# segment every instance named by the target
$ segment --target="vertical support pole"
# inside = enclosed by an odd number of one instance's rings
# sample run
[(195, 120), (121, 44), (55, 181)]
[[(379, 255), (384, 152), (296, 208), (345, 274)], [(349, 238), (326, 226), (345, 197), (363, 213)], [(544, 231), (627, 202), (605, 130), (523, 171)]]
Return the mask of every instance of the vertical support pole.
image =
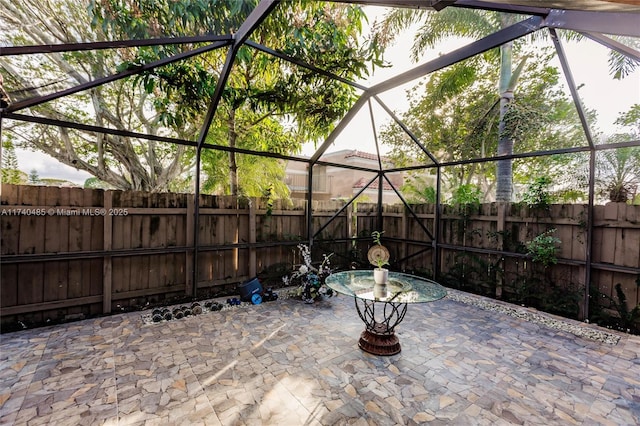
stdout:
[(107, 213), (113, 208), (113, 191), (108, 190), (103, 192), (103, 206), (107, 214), (103, 216), (103, 249), (105, 253), (103, 257), (103, 313), (107, 314), (111, 312), (112, 296), (112, 257), (110, 253), (112, 249), (113, 225), (112, 220), (113, 216)]
[[(401, 236), (403, 240), (401, 245), (400, 258), (402, 259), (406, 259), (408, 255), (408, 247), (407, 240), (409, 237), (408, 215), (409, 213), (406, 204), (403, 208), (403, 212), (401, 222)], [(401, 268), (404, 270), (406, 268)]]
[(383, 195), (384, 175), (382, 162), (377, 135), (375, 121), (370, 97), (367, 101), (369, 110), (369, 114), (371, 122), (371, 126), (373, 133), (375, 144), (379, 170), (378, 175), (378, 189), (377, 212), (377, 230), (381, 232), (384, 230), (383, 217), (382, 213), (383, 207)]
[(347, 243), (346, 252), (351, 254), (357, 243), (354, 239), (357, 235), (357, 231), (354, 225), (354, 207), (353, 202), (347, 206), (346, 213), (346, 222), (347, 220), (346, 229), (346, 237)]
[(346, 228), (346, 239), (351, 240), (354, 236), (354, 224), (353, 220), (354, 218), (353, 203), (352, 203), (347, 206), (346, 213), (347, 218), (346, 221), (347, 221)]
[(237, 245), (239, 242), (239, 231), (241, 214), (240, 213), (240, 205), (239, 200), (237, 195), (233, 195), (233, 205), (236, 212), (234, 225), (235, 229), (234, 232), (233, 243), (235, 246), (231, 251), (232, 252), (233, 270), (234, 277), (238, 277), (239, 271), (239, 249)]
[(187, 197), (186, 216), (185, 224), (186, 246), (187, 248), (185, 254), (185, 289), (184, 291), (186, 295), (192, 293), (194, 274), (193, 275), (194, 262), (194, 254), (192, 250), (194, 246), (194, 232), (193, 232), (195, 215), (194, 211), (195, 207), (194, 197)]
[(383, 173), (381, 170), (378, 175), (378, 186), (377, 219), (377, 230), (382, 232), (384, 229), (383, 216), (382, 212), (383, 208), (383, 184), (384, 182), (383, 177)]
[(436, 185), (436, 201), (434, 213), (434, 239), (432, 243), (433, 251), (433, 263), (434, 279), (438, 280), (440, 273), (440, 259), (441, 255), (439, 246), (441, 227), (441, 207), (440, 203), (441, 195), (441, 166), (437, 166)]
[[(498, 236), (497, 239), (497, 245), (496, 249), (499, 251), (502, 251), (504, 247), (504, 233), (506, 222), (506, 211), (508, 203), (500, 202), (497, 205), (497, 216), (496, 231)], [(496, 278), (496, 286), (495, 295), (496, 299), (501, 299), (503, 287), (503, 276), (499, 274)], [(504, 264), (504, 256), (501, 256), (500, 263)]]
[(197, 293), (199, 270), (198, 262), (199, 252), (199, 208), (201, 172), (201, 157), (202, 147), (198, 146), (196, 153), (196, 172), (195, 187), (193, 203), (193, 226), (192, 230), (193, 238), (193, 269), (192, 274), (193, 278), (192, 281), (191, 296), (196, 297)]
[(249, 277), (251, 278), (257, 276), (257, 260), (255, 244), (257, 231), (256, 230), (256, 221), (257, 219), (256, 210), (258, 199), (253, 197), (249, 202), (249, 244), (250, 242), (249, 251)]
[[(0, 109), (0, 164), (2, 164), (3, 153), (2, 146), (2, 127), (3, 119), (2, 112)], [(3, 181), (2, 183), (0, 179), (0, 197), (2, 193), (2, 189), (1, 189)]]
[(593, 230), (594, 224), (594, 210), (595, 188), (595, 173), (596, 151), (593, 149), (590, 150), (589, 169), (589, 190), (587, 218), (587, 228), (585, 262), (585, 290), (582, 315), (580, 319), (584, 320), (589, 318), (589, 308), (590, 292), (592, 260)]
[(307, 236), (309, 248), (311, 250), (313, 243), (312, 215), (313, 188), (313, 163), (308, 163), (308, 171), (307, 194), (307, 213), (306, 211), (307, 219)]

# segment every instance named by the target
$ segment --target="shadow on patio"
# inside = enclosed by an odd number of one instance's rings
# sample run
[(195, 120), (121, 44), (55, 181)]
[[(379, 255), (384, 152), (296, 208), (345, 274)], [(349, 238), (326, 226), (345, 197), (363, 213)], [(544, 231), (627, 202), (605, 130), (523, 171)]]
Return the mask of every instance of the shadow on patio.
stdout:
[(144, 324), (139, 312), (2, 335), (0, 362), (0, 424), (128, 424), (223, 424), (330, 425), (341, 424), (384, 425), (407, 424), (580, 424), (627, 425), (640, 423), (640, 336), (621, 335), (617, 344), (596, 341), (454, 300), (455, 296), (428, 304), (410, 305), (404, 322), (397, 329), (403, 352), (390, 358), (372, 356), (357, 349), (357, 339), (363, 327), (349, 297), (341, 296), (309, 306), (291, 299), (219, 311), (158, 324)]

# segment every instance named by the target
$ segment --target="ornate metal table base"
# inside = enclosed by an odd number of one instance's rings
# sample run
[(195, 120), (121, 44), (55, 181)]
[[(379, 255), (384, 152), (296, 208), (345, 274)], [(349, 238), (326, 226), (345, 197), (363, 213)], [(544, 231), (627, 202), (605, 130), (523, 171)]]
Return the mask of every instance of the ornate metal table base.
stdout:
[[(359, 346), (362, 350), (375, 355), (384, 356), (395, 355), (401, 351), (401, 347), (398, 339), (394, 332), (395, 328), (403, 319), (406, 313), (407, 307), (407, 303), (381, 302), (377, 306), (375, 301), (365, 300), (354, 297), (356, 308), (360, 317), (365, 324), (366, 328), (361, 334), (359, 341)], [(376, 320), (376, 306), (378, 307), (378, 313), (380, 318)]]
[(359, 341), (359, 346), (362, 350), (375, 355), (385, 356), (394, 355), (401, 351), (399, 340), (394, 331), (395, 327), (403, 321), (409, 303), (419, 303), (430, 302), (441, 299), (446, 296), (446, 289), (432, 280), (398, 272), (389, 272), (388, 281), (384, 284), (375, 283), (371, 270), (350, 270), (329, 275), (326, 279), (326, 285), (337, 293), (353, 296), (358, 314), (365, 325), (365, 329), (361, 334)]
[(361, 350), (375, 355), (386, 356), (395, 355), (401, 351), (401, 347), (398, 339), (395, 334), (379, 334), (371, 332), (368, 330), (364, 330), (361, 334), (358, 345)]

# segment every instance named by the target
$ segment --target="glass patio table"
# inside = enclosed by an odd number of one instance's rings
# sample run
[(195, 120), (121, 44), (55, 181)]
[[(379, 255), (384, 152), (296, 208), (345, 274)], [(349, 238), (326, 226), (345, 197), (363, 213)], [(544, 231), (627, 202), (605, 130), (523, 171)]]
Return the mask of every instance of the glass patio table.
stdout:
[(432, 280), (412, 275), (395, 272), (389, 272), (389, 276), (386, 284), (376, 284), (373, 279), (373, 270), (352, 270), (331, 274), (326, 278), (325, 284), (335, 292), (354, 297), (355, 306), (359, 316), (365, 324), (365, 329), (361, 334), (359, 341), (359, 346), (362, 350), (372, 354), (385, 356), (397, 354), (401, 351), (400, 343), (395, 333), (395, 327), (402, 322), (406, 313), (408, 304), (431, 302), (444, 298), (447, 293), (445, 288)]

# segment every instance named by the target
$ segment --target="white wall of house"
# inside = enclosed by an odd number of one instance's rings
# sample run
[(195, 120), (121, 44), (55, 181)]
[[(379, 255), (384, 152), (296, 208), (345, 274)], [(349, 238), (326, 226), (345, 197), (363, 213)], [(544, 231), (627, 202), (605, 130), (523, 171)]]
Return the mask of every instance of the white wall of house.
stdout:
[[(373, 173), (334, 166), (316, 165), (313, 172), (314, 180), (314, 199), (350, 199), (361, 190), (363, 186), (377, 175)], [(343, 150), (323, 155), (321, 160), (327, 162), (367, 168), (377, 170), (379, 166), (377, 155), (356, 150)], [(290, 189), (293, 198), (306, 198), (307, 174), (307, 164), (299, 162), (288, 162), (286, 170), (286, 182)], [(397, 203), (401, 200), (385, 180), (383, 194), (383, 203)], [(369, 201), (374, 202), (378, 200), (377, 180), (362, 193)], [(404, 176), (402, 172), (388, 174), (387, 176), (393, 183), (396, 188), (400, 188), (404, 181)], [(382, 157), (383, 165), (388, 160)]]

